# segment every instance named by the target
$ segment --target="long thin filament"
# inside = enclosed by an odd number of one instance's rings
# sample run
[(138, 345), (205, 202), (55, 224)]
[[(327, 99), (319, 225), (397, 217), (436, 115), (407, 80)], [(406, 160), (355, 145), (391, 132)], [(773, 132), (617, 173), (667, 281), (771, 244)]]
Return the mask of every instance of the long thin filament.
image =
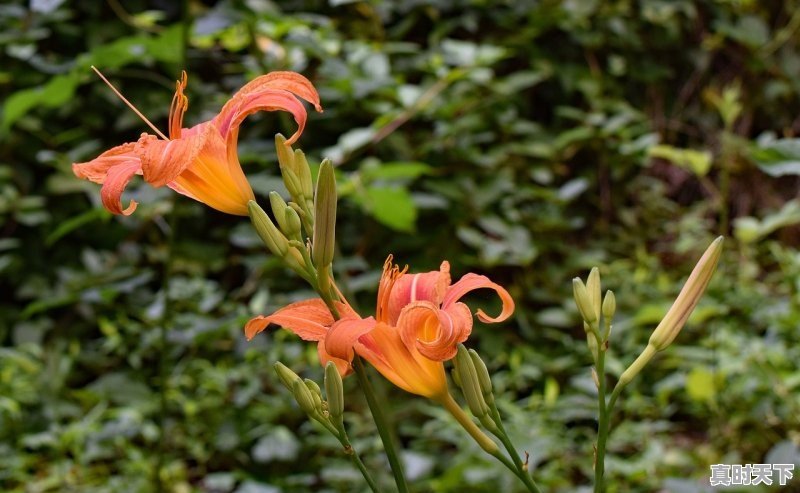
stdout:
[(165, 140), (170, 140), (131, 103), (116, 89), (96, 67), (92, 66), (91, 67), (97, 74), (111, 89), (133, 112), (138, 116), (160, 137)]

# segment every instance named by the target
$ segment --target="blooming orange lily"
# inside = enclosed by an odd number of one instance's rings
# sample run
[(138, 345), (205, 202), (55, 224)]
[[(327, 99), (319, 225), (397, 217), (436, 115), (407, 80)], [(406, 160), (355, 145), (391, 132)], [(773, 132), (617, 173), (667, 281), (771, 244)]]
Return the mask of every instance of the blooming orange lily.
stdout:
[(397, 386), (409, 392), (437, 400), (444, 399), (448, 393), (443, 361), (450, 359), (457, 353), (457, 345), (468, 338), (473, 327), (472, 312), (460, 299), (473, 290), (487, 288), (494, 290), (500, 296), (503, 306), (501, 313), (496, 317), (490, 317), (480, 310), (475, 313), (481, 321), (488, 323), (503, 322), (514, 312), (513, 299), (505, 289), (484, 276), (471, 273), (464, 275), (456, 284), (451, 284), (449, 262), (442, 262), (439, 271), (411, 274), (393, 265), (391, 255), (385, 263), (379, 286), (375, 317), (361, 318), (345, 304), (340, 305), (340, 320), (335, 320), (321, 300), (308, 300), (294, 303), (266, 317), (259, 316), (251, 320), (245, 328), (248, 339), (265, 329), (271, 322), (280, 325), (294, 332), (304, 339), (318, 341), (321, 362), (334, 361), (343, 375), (351, 371), (350, 364), (355, 353), (366, 359), (382, 374)]
[(223, 212), (238, 215), (248, 215), (247, 202), (255, 198), (238, 160), (237, 149), (239, 126), (248, 115), (261, 110), (270, 111), (280, 110), (290, 112), (299, 128), (285, 144), (290, 145), (298, 138), (304, 129), (307, 113), (298, 97), (312, 103), (318, 111), (322, 111), (317, 91), (304, 76), (291, 72), (274, 72), (258, 77), (241, 88), (223, 107), (219, 114), (211, 120), (189, 128), (182, 128), (184, 114), (188, 107), (188, 99), (184, 94), (187, 80), (185, 72), (177, 83), (169, 114), (169, 137), (163, 134), (137, 110), (100, 74), (101, 78), (152, 128), (157, 135), (143, 133), (137, 142), (126, 143), (108, 150), (89, 162), (73, 164), (73, 171), (77, 176), (102, 185), (101, 197), (104, 207), (112, 213), (130, 215), (138, 205), (133, 199), (125, 209), (121, 205), (121, 195), (133, 175), (143, 175), (144, 180), (154, 187), (168, 186), (177, 192)]

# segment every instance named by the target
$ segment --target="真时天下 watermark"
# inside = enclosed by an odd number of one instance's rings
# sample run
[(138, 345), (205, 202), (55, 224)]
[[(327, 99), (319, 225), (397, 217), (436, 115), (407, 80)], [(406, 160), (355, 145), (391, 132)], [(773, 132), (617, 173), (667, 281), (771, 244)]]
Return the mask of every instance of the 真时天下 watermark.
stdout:
[(710, 476), (709, 480), (711, 486), (754, 485), (765, 485), (769, 486), (774, 484), (784, 486), (793, 476), (794, 464), (714, 464), (710, 466)]

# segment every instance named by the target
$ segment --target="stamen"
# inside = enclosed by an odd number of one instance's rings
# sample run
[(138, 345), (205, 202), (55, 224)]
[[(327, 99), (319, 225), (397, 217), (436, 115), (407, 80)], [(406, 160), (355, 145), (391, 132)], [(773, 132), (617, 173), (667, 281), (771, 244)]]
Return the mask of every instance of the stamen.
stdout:
[(92, 66), (91, 67), (97, 74), (111, 89), (133, 112), (138, 116), (160, 137), (165, 140), (170, 140), (153, 124), (120, 93), (106, 78), (96, 67)]

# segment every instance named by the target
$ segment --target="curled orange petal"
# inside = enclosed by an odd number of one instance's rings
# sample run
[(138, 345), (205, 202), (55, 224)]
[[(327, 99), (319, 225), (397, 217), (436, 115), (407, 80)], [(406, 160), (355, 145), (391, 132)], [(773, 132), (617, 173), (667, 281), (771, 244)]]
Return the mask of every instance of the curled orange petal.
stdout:
[(332, 325), (325, 338), (325, 351), (333, 357), (338, 358), (347, 362), (351, 362), (354, 355), (354, 345), (362, 335), (369, 333), (375, 327), (376, 323), (374, 318), (370, 317), (365, 319), (355, 318), (344, 319), (337, 321)]
[(316, 111), (322, 112), (319, 95), (310, 81), (305, 77), (299, 73), (287, 71), (276, 71), (257, 77), (243, 86), (233, 97), (245, 95), (265, 89), (278, 89), (290, 92), (307, 101), (314, 105)]
[(395, 281), (388, 299), (388, 313), (390, 323), (396, 323), (403, 308), (409, 304), (418, 301), (429, 301), (439, 306), (442, 302), (450, 282), (449, 263), (446, 261), (441, 264), (440, 270), (425, 273), (409, 274), (402, 275)]
[(445, 308), (456, 302), (465, 295), (474, 290), (486, 288), (494, 290), (501, 299), (503, 306), (501, 313), (495, 317), (489, 317), (486, 313), (479, 309), (476, 313), (478, 318), (483, 322), (488, 323), (495, 323), (504, 321), (511, 316), (514, 310), (514, 301), (508, 292), (501, 286), (491, 281), (485, 276), (472, 273), (468, 273), (457, 282), (450, 287), (445, 295), (442, 305)]
[(328, 353), (325, 347), (325, 339), (320, 339), (317, 346), (319, 359), (322, 366), (325, 367), (329, 361), (334, 363), (340, 375), (344, 377), (353, 371), (349, 360), (338, 358)]
[(256, 316), (245, 325), (245, 334), (248, 340), (265, 329), (270, 324), (280, 325), (293, 332), (304, 340), (317, 341), (324, 338), (330, 326), (334, 323), (334, 319), (324, 302), (319, 299), (311, 299), (293, 303), (279, 310), (268, 316)]
[(87, 179), (96, 183), (103, 184), (101, 191), (101, 199), (104, 206), (107, 210), (115, 214), (129, 215), (135, 210), (137, 203), (132, 200), (128, 207), (123, 209), (121, 205), (121, 196), (131, 178), (136, 174), (141, 174), (141, 162), (134, 150), (137, 143), (126, 143), (108, 150), (89, 162), (72, 164), (73, 172), (77, 177)]

